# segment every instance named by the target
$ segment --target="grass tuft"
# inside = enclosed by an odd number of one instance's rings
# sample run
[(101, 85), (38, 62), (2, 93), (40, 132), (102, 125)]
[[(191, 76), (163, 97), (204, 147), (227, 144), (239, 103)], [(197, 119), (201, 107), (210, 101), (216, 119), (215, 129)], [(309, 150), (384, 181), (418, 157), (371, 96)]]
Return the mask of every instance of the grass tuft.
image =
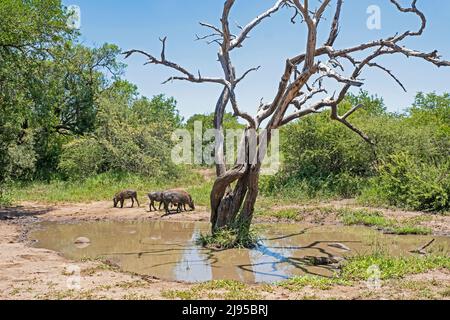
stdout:
[(1, 185), (0, 188), (0, 208), (4, 207), (8, 207), (12, 205), (13, 203), (13, 199), (10, 193), (10, 192), (5, 191)]
[(344, 224), (349, 226), (354, 225), (361, 225), (369, 227), (375, 227), (388, 233), (402, 235), (428, 235), (432, 233), (431, 229), (416, 224), (419, 222), (412, 219), (401, 224), (397, 220), (386, 218), (381, 211), (377, 211), (361, 210), (341, 209), (338, 214), (339, 218)]
[(341, 271), (340, 278), (350, 281), (363, 281), (368, 279), (368, 271), (371, 266), (377, 266), (381, 273), (380, 277), (382, 280), (402, 278), (407, 275), (424, 273), (429, 271), (443, 268), (450, 269), (450, 257), (445, 254), (437, 254), (425, 256), (398, 256), (394, 257), (382, 252), (378, 252), (370, 255), (361, 255), (350, 258), (343, 266)]
[(255, 229), (239, 228), (230, 228), (222, 229), (217, 231), (213, 234), (200, 234), (197, 240), (197, 244), (209, 248), (223, 249), (240, 248), (246, 248), (251, 249), (258, 245), (259, 237)]
[(192, 300), (196, 300), (207, 297), (211, 299), (234, 300), (259, 300), (262, 298), (260, 294), (247, 285), (238, 281), (228, 280), (217, 280), (196, 285), (190, 289), (184, 290), (170, 290), (162, 292), (162, 296), (167, 299)]
[(271, 210), (265, 210), (260, 213), (259, 214), (263, 216), (272, 217), (281, 220), (297, 221), (301, 221), (303, 218), (299, 213), (300, 209), (292, 208), (290, 209), (275, 210), (269, 209)]
[(351, 282), (344, 279), (341, 279), (337, 277), (329, 278), (322, 277), (316, 276), (298, 276), (300, 277), (295, 277), (279, 284), (279, 286), (292, 291), (300, 291), (306, 287), (311, 287), (315, 289), (324, 290), (329, 290), (338, 285), (343, 286), (347, 286), (351, 285)]

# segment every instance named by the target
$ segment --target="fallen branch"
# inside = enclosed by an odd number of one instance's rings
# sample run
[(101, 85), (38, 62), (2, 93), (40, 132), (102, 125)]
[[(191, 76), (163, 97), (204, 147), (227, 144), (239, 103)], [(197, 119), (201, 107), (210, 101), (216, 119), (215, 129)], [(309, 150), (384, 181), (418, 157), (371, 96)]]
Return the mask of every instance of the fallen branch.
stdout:
[(423, 246), (415, 250), (411, 251), (411, 253), (413, 253), (418, 254), (425, 255), (427, 254), (425, 250), (426, 249), (432, 245), (435, 241), (437, 239), (432, 239), (432, 240)]

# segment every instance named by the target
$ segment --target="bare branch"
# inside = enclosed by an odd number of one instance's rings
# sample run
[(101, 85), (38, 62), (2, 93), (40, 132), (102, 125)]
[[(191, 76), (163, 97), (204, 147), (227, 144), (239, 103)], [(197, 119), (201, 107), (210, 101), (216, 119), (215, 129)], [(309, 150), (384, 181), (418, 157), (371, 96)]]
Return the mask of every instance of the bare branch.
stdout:
[(400, 36), (396, 38), (396, 42), (400, 41), (409, 36), (421, 36), (426, 28), (427, 22), (425, 15), (416, 7), (417, 0), (413, 0), (412, 4), (410, 8), (405, 8), (400, 5), (397, 0), (390, 0), (400, 12), (407, 13), (413, 13), (417, 15), (420, 19), (421, 21), (421, 25), (420, 29), (416, 32), (407, 31)]
[[(370, 67), (378, 68), (394, 79), (399, 86), (406, 92), (405, 86), (391, 71), (374, 60), (379, 57), (395, 54), (424, 60), (438, 67), (450, 66), (450, 62), (441, 59), (437, 51), (423, 52), (405, 47), (401, 43), (408, 38), (422, 35), (427, 25), (426, 17), (417, 7), (417, 0), (413, 0), (410, 6), (402, 6), (399, 0), (390, 0), (396, 10), (403, 13), (416, 15), (420, 21), (420, 27), (415, 31), (405, 31), (383, 39), (375, 40), (340, 49), (333, 48), (339, 34), (341, 16), (344, 0), (337, 0), (327, 40), (322, 46), (317, 46), (317, 35), (319, 23), (332, 2), (331, 0), (322, 0), (318, 8), (310, 8), (310, 0), (274, 0), (274, 5), (244, 26), (238, 26), (240, 33), (236, 36), (231, 33), (229, 24), (230, 14), (236, 0), (225, 0), (221, 20), (221, 28), (201, 21), (200, 25), (211, 30), (211, 34), (196, 36), (197, 40), (209, 40), (208, 43), (218, 43), (220, 47), (218, 57), (224, 73), (223, 78), (204, 78), (200, 73), (196, 76), (181, 66), (166, 59), (166, 38), (160, 39), (163, 47), (160, 60), (143, 51), (133, 50), (125, 53), (127, 58), (134, 53), (140, 53), (148, 58), (147, 64), (161, 64), (181, 73), (181, 75), (172, 77), (165, 81), (182, 80), (198, 83), (205, 82), (217, 83), (224, 86), (224, 91), (219, 99), (217, 107), (222, 115), (228, 103), (232, 106), (235, 115), (246, 120), (250, 127), (258, 128), (262, 122), (271, 117), (267, 129), (275, 128), (306, 115), (323, 111), (323, 109), (330, 107), (332, 111), (332, 118), (342, 123), (369, 142), (372, 141), (363, 132), (348, 122), (349, 117), (363, 106), (356, 106), (340, 117), (337, 109), (352, 87), (360, 87), (364, 84), (360, 77), (365, 68)], [(259, 67), (249, 69), (238, 78), (231, 57), (231, 51), (242, 46), (252, 30), (262, 22), (284, 6), (294, 8), (295, 16), (300, 15), (306, 24), (308, 33), (305, 52), (287, 61), (273, 101), (266, 104), (261, 103), (255, 119), (239, 108), (235, 92), (236, 86), (252, 72), (257, 71)], [(316, 94), (326, 92), (320, 85), (324, 78), (333, 79), (343, 84), (343, 88), (332, 96), (317, 102), (305, 108), (306, 105)], [(346, 67), (341, 60), (347, 60), (354, 67), (350, 75), (345, 75)], [(295, 113), (285, 117), (289, 106), (293, 106), (297, 109)], [(310, 89), (308, 84), (314, 75), (319, 75)], [(322, 56), (327, 56), (327, 62), (314, 61)], [(216, 118), (216, 126), (223, 120), (223, 116)], [(319, 89), (313, 86), (319, 82)], [(304, 93), (305, 86), (308, 91)]]
[(220, 36), (219, 34), (215, 33), (211, 34), (205, 35), (204, 36), (200, 36), (196, 34), (195, 36), (196, 38), (195, 40), (197, 41), (204, 40), (214, 37)]
[(241, 47), (243, 42), (248, 36), (249, 33), (258, 25), (265, 19), (269, 17), (274, 13), (278, 11), (286, 1), (287, 0), (278, 0), (273, 7), (272, 7), (263, 13), (258, 16), (243, 28), (241, 34), (237, 36), (237, 38), (231, 42), (230, 46), (230, 50)]
[(234, 90), (234, 87), (229, 83), (227, 83), (227, 86), (230, 97), (231, 104), (234, 112), (234, 116), (236, 117), (240, 117), (248, 122), (249, 128), (256, 129), (257, 127), (256, 121), (252, 116), (247, 113), (242, 111), (239, 109), (236, 97)]
[(163, 65), (167, 67), (177, 71), (185, 75), (183, 76), (174, 76), (163, 82), (164, 84), (171, 81), (176, 80), (181, 80), (188, 81), (196, 83), (206, 83), (204, 82), (223, 84), (221, 85), (226, 85), (226, 80), (219, 78), (200, 77), (200, 73), (198, 77), (193, 74), (183, 67), (177, 64), (166, 59), (166, 53), (165, 55), (166, 46), (166, 42), (167, 38), (165, 37), (159, 40), (163, 43), (162, 44), (161, 58), (159, 59), (152, 55), (144, 51), (140, 50), (133, 50), (127, 51), (123, 53), (126, 59), (135, 54), (140, 54), (146, 57), (149, 60), (143, 65), (152, 64), (159, 65)]
[(392, 71), (376, 63), (368, 63), (368, 66), (372, 67), (376, 67), (384, 71), (390, 75), (399, 85), (403, 90), (404, 92), (408, 92), (407, 91), (405, 87), (401, 81), (392, 73)]
[(237, 84), (243, 80), (248, 74), (252, 72), (257, 71), (261, 68), (261, 66), (257, 66), (259, 67), (252, 68), (246, 71), (241, 77), (236, 80), (236, 84)]
[(200, 25), (207, 28), (211, 29), (215, 31), (215, 33), (222, 35), (223, 35), (221, 29), (213, 25), (207, 23), (201, 22), (199, 22)]
[(329, 5), (331, 1), (332, 0), (324, 0), (322, 4), (319, 8), (314, 15), (315, 19), (317, 20), (317, 24), (319, 23), (324, 12)]
[(162, 61), (166, 61), (165, 57), (165, 53), (166, 45), (167, 36), (165, 37), (161, 39), (161, 38), (159, 39), (162, 43), (161, 60)]
[(329, 37), (325, 44), (325, 46), (333, 46), (334, 43), (339, 33), (339, 25), (341, 10), (342, 10), (343, 0), (338, 0), (337, 3), (336, 11), (334, 16)]
[(354, 107), (350, 110), (343, 116), (342, 117), (343, 120), (345, 120), (349, 117), (355, 112), (364, 106), (361, 104), (358, 105)]
[(352, 86), (360, 87), (365, 83), (353, 79), (349, 79), (344, 77), (328, 66), (320, 62), (319, 67), (320, 71), (322, 71), (325, 75), (338, 81), (339, 82), (345, 83)]
[(374, 141), (366, 134), (362, 131), (350, 123), (345, 119), (341, 118), (337, 118), (333, 120), (336, 120), (340, 122), (356, 133), (368, 143), (373, 146), (376, 145)]
[(326, 98), (312, 105), (305, 109), (301, 110), (298, 111), (288, 116), (282, 120), (280, 126), (283, 126), (293, 121), (304, 117), (310, 114), (316, 113), (320, 113), (320, 109), (321, 110), (326, 107), (331, 105), (333, 102), (332, 98)]

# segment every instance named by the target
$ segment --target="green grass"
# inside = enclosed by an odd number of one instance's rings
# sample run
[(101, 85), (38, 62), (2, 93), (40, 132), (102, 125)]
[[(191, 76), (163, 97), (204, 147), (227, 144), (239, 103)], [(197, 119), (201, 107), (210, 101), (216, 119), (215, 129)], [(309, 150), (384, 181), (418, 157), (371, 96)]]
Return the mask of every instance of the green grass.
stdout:
[(403, 278), (407, 275), (424, 273), (432, 270), (444, 268), (450, 269), (450, 256), (447, 254), (436, 254), (424, 256), (392, 256), (382, 252), (378, 252), (368, 255), (361, 255), (350, 258), (343, 266), (341, 271), (340, 278), (349, 281), (365, 281), (368, 277), (368, 269), (372, 266), (377, 266), (380, 270), (382, 280)]
[(146, 202), (146, 194), (151, 191), (156, 191), (174, 188), (184, 188), (191, 193), (197, 205), (207, 205), (209, 202), (210, 183), (206, 182), (200, 175), (190, 172), (186, 172), (182, 177), (169, 180), (159, 181), (153, 178), (148, 178), (130, 174), (117, 174), (107, 173), (88, 178), (82, 182), (63, 181), (55, 180), (49, 183), (41, 182), (37, 182), (26, 184), (13, 184), (9, 189), (15, 201), (33, 201), (47, 203), (80, 203), (84, 202), (109, 200), (113, 198), (114, 194), (121, 190), (128, 189), (134, 189), (138, 191), (139, 199)]
[(361, 225), (371, 227), (375, 227), (389, 233), (401, 235), (407, 235), (411, 234), (416, 235), (428, 235), (432, 233), (431, 229), (418, 225), (419, 221), (412, 219), (408, 221), (404, 221), (401, 225), (397, 220), (386, 218), (382, 212), (376, 211), (362, 210), (340, 209), (338, 215), (341, 222), (348, 226), (355, 225)]
[(5, 192), (7, 191), (0, 190), (0, 208), (3, 207), (7, 207), (12, 205), (13, 203), (13, 199), (10, 193), (11, 192)]
[(449, 298), (450, 296), (450, 286), (449, 286), (441, 293), (442, 297), (447, 298)]
[(341, 221), (346, 225), (362, 225), (371, 227), (376, 226), (374, 227), (386, 228), (392, 225), (391, 221), (390, 221), (383, 216), (383, 213), (376, 211), (361, 210), (341, 209), (338, 214)]
[[(309, 287), (319, 290), (330, 290), (337, 286), (352, 286), (362, 281), (366, 281), (370, 275), (368, 271), (370, 267), (375, 266), (379, 268), (381, 273), (380, 280), (400, 280), (409, 275), (424, 273), (433, 270), (445, 268), (450, 270), (450, 257), (444, 253), (425, 256), (392, 256), (379, 249), (376, 253), (356, 256), (348, 260), (343, 266), (341, 272), (330, 278), (308, 275), (295, 277), (286, 281), (278, 283), (275, 285), (261, 285), (256, 287), (252, 287), (243, 283), (235, 281), (225, 280), (212, 281), (196, 285), (189, 289), (185, 290), (169, 290), (162, 293), (164, 298), (185, 300), (208, 299), (243, 300), (254, 300), (262, 298), (261, 292), (273, 292), (274, 288), (283, 288), (293, 292), (302, 292), (305, 287)], [(442, 292), (442, 296), (449, 296), (449, 289), (448, 287)]]
[(370, 267), (377, 266), (380, 271), (380, 280), (401, 279), (408, 275), (424, 273), (433, 270), (446, 268), (450, 270), (450, 257), (446, 254), (435, 254), (427, 256), (393, 256), (381, 251), (379, 251), (371, 254), (356, 256), (348, 259), (346, 263), (342, 266), (341, 272), (330, 278), (315, 276), (299, 276), (277, 284), (277, 286), (293, 291), (302, 291), (305, 287), (309, 287), (320, 290), (329, 290), (336, 286), (351, 286), (358, 282), (368, 280), (370, 275), (368, 271)]
[(172, 300), (195, 300), (200, 299), (201, 295), (198, 291), (193, 289), (188, 289), (190, 290), (170, 290), (162, 291), (162, 293), (161, 293), (163, 297), (164, 298)]
[(351, 282), (344, 279), (341, 279), (337, 277), (329, 278), (322, 277), (316, 276), (299, 276), (288, 280), (277, 285), (291, 291), (300, 291), (306, 287), (311, 287), (315, 289), (324, 290), (329, 290), (335, 286), (339, 285), (342, 286), (347, 286), (351, 285)]
[(232, 280), (214, 280), (216, 281), (211, 281), (203, 283), (197, 286), (198, 289), (205, 290), (220, 290), (222, 289), (227, 290), (231, 290), (235, 291), (242, 290), (246, 288), (246, 286), (244, 283)]
[(428, 235), (432, 234), (432, 230), (428, 228), (420, 226), (407, 225), (405, 226), (397, 226), (392, 229), (393, 233), (399, 235)]
[(170, 290), (162, 292), (162, 296), (168, 299), (191, 300), (205, 299), (207, 298), (212, 299), (235, 300), (258, 300), (262, 298), (260, 294), (247, 285), (238, 281), (226, 280), (217, 280), (196, 285), (189, 289), (185, 290)]
[[(450, 270), (450, 257), (446, 251), (438, 251), (426, 256), (409, 255), (403, 256), (395, 256), (391, 255), (381, 248), (376, 248), (374, 252), (366, 254), (350, 257), (342, 266), (340, 271), (330, 278), (310, 275), (298, 276), (288, 280), (271, 285), (260, 285), (256, 287), (252, 287), (246, 284), (236, 281), (224, 280), (212, 281), (196, 285), (190, 289), (184, 290), (172, 290), (163, 292), (164, 297), (170, 299), (178, 299), (187, 300), (204, 299), (249, 300), (262, 299), (261, 292), (273, 293), (276, 288), (282, 288), (294, 292), (302, 292), (304, 288), (308, 287), (319, 290), (330, 290), (338, 286), (353, 286), (363, 281), (367, 281), (372, 274), (367, 273), (371, 267), (376, 266), (380, 269), (380, 280), (390, 280), (394, 281), (403, 279), (409, 275), (419, 274), (439, 269), (446, 269)], [(448, 286), (441, 294), (443, 296), (449, 296)], [(438, 283), (432, 285), (438, 286)]]
[(302, 217), (299, 213), (300, 209), (290, 208), (292, 209), (272, 210), (273, 209), (265, 210), (260, 210), (256, 211), (255, 215), (258, 216), (270, 217), (275, 218), (281, 220), (297, 221), (301, 221)]

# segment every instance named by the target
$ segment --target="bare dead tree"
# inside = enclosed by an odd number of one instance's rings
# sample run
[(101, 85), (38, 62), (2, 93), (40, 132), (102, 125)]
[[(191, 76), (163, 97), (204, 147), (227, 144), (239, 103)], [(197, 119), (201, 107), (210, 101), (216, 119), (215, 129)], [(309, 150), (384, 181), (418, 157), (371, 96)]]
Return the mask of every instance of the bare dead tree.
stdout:
[[(426, 28), (427, 22), (425, 15), (417, 6), (417, 0), (412, 0), (410, 7), (404, 7), (396, 0), (388, 0), (399, 13), (416, 15), (420, 22), (419, 30), (398, 32), (384, 39), (370, 41), (345, 48), (336, 48), (335, 43), (339, 35), (344, 0), (325, 0), (317, 1), (314, 7), (309, 0), (276, 0), (274, 5), (244, 26), (238, 26), (239, 34), (232, 34), (230, 26), (230, 13), (237, 0), (225, 0), (219, 26), (201, 22), (201, 25), (211, 32), (203, 36), (197, 36), (197, 40), (205, 40), (210, 44), (219, 44), (218, 59), (223, 70), (223, 75), (219, 77), (203, 77), (200, 72), (195, 74), (166, 58), (166, 38), (160, 39), (162, 43), (162, 51), (159, 58), (143, 51), (133, 50), (124, 53), (127, 58), (134, 54), (142, 54), (148, 59), (146, 64), (162, 65), (175, 71), (179, 74), (170, 78), (165, 83), (176, 80), (182, 80), (197, 83), (214, 83), (223, 87), (215, 108), (214, 126), (218, 131), (223, 132), (223, 121), (227, 106), (231, 105), (234, 115), (246, 121), (247, 131), (264, 129), (269, 133), (267, 140), (271, 139), (270, 131), (293, 121), (329, 109), (332, 119), (341, 123), (353, 131), (370, 144), (374, 144), (370, 137), (350, 122), (350, 118), (362, 105), (355, 106), (343, 115), (338, 108), (351, 88), (364, 86), (364, 82), (360, 77), (365, 68), (377, 68), (383, 71), (405, 90), (404, 86), (392, 71), (382, 66), (377, 59), (383, 56), (397, 55), (424, 60), (438, 67), (450, 66), (450, 62), (441, 59), (437, 51), (423, 52), (407, 48), (403, 44), (407, 39), (421, 36)], [(253, 116), (243, 111), (237, 100), (235, 89), (251, 72), (257, 71), (260, 67), (252, 67), (238, 77), (230, 53), (242, 48), (250, 33), (260, 24), (283, 8), (293, 11), (292, 23), (301, 18), (301, 26), (306, 25), (307, 37), (305, 52), (286, 60), (285, 67), (273, 100), (266, 104), (261, 103), (257, 115)], [(229, 168), (225, 165), (223, 144), (219, 142), (216, 149), (216, 164), (217, 177), (211, 192), (211, 220), (213, 232), (222, 228), (240, 226), (249, 227), (253, 217), (255, 204), (258, 194), (258, 187), (262, 158), (253, 163), (248, 155), (247, 144), (241, 143), (240, 152), (247, 154), (246, 161)], [(329, 28), (322, 45), (319, 45), (318, 28), (328, 10), (333, 10)], [(325, 79), (335, 81), (340, 90), (331, 95), (321, 86)], [(350, 68), (346, 76), (345, 71)]]

